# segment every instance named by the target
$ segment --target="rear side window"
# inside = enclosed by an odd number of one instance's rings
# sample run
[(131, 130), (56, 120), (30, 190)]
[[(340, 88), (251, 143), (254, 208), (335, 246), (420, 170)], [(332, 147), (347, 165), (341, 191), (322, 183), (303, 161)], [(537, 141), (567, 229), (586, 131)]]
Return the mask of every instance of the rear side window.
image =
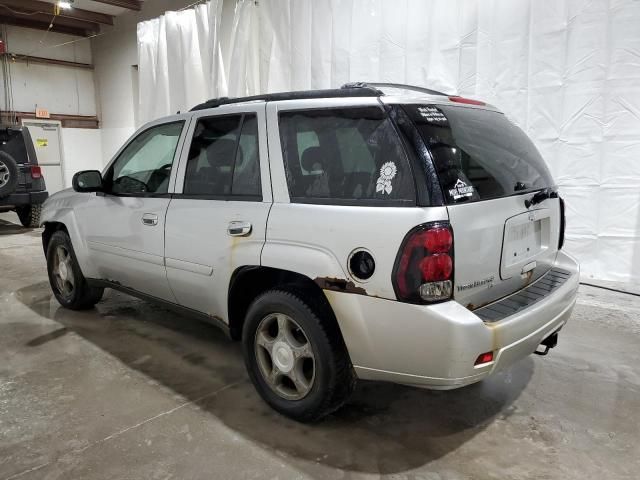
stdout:
[(290, 195), (293, 201), (317, 201), (321, 203), (368, 203), (393, 204), (402, 203), (415, 204), (415, 187), (408, 160), (401, 141), (383, 110), (376, 107), (347, 108), (287, 111), (280, 114), (279, 121), (282, 148)]
[(553, 186), (553, 180), (544, 160), (532, 142), (522, 130), (512, 123), (501, 113), (481, 109), (438, 105), (404, 105), (405, 109), (416, 125), (432, 156), (447, 204), (491, 199), (503, 197)]
[(241, 197), (261, 197), (257, 120), (255, 115), (228, 115), (224, 116), (203, 118), (198, 120), (190, 147), (183, 191), (185, 195), (224, 197), (236, 196)]

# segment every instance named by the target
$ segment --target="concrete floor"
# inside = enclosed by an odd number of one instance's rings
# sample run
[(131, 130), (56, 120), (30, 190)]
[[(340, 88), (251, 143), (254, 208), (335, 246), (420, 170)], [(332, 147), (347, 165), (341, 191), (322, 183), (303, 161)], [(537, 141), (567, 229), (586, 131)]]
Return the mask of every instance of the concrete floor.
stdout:
[(13, 214), (2, 214), (0, 220), (0, 479), (100, 479), (301, 478), (354, 479), (379, 477), (442, 480), (465, 479), (638, 479), (640, 467), (640, 298), (584, 286), (572, 320), (562, 333), (559, 346), (547, 357), (532, 356), (480, 384), (447, 393), (382, 384), (361, 383), (348, 406), (319, 425), (301, 425), (275, 414), (260, 400), (246, 377), (238, 344), (230, 343), (213, 327), (189, 320), (157, 307), (110, 291), (95, 310), (81, 313), (61, 309), (49, 293), (39, 231), (22, 229)]

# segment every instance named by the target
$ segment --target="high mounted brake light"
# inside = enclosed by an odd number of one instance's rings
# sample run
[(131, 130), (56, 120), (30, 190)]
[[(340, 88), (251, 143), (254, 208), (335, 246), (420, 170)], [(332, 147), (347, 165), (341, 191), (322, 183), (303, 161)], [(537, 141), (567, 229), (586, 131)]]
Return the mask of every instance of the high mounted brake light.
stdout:
[(486, 103), (478, 100), (457, 96), (449, 96), (448, 99), (453, 102), (462, 103), (464, 104), (479, 105), (483, 106), (487, 104)]
[(453, 235), (450, 225), (444, 222), (436, 222), (415, 227), (405, 238), (398, 254), (393, 274), (394, 289), (399, 300), (416, 303), (427, 303), (450, 299), (452, 294), (453, 267)]

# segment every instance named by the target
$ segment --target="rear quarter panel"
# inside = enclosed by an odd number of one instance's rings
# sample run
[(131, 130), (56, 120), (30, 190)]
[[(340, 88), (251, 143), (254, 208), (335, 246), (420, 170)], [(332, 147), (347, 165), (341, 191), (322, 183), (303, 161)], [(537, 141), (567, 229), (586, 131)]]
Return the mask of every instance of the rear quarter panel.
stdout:
[[(414, 226), (427, 222), (448, 219), (445, 207), (421, 208), (406, 208), (280, 203), (272, 206), (267, 227), (266, 243), (262, 255), (262, 265), (294, 271), (305, 275), (318, 283), (322, 288), (342, 290), (335, 281), (344, 280), (348, 282), (346, 290), (356, 293), (390, 299), (396, 299), (392, 282), (392, 272), (397, 253), (405, 236)], [(348, 263), (351, 253), (361, 249), (369, 251), (375, 260), (376, 268), (372, 277), (363, 281), (353, 276), (349, 270)]]
[[(386, 207), (359, 205), (354, 206), (302, 203), (290, 203), (278, 125), (278, 111), (296, 108), (321, 108), (351, 106), (379, 105), (378, 99), (369, 98), (349, 99), (324, 99), (320, 100), (271, 102), (267, 106), (268, 143), (274, 203), (269, 214), (265, 244), (261, 258), (262, 265), (298, 272), (315, 281), (323, 288), (339, 290), (390, 299), (396, 299), (392, 282), (392, 272), (396, 256), (405, 235), (415, 226), (426, 222), (448, 220), (446, 207)], [(348, 263), (351, 254), (360, 249), (368, 250), (377, 264), (372, 277), (364, 281), (359, 280), (350, 273)], [(334, 284), (336, 280), (348, 283), (343, 289)]]

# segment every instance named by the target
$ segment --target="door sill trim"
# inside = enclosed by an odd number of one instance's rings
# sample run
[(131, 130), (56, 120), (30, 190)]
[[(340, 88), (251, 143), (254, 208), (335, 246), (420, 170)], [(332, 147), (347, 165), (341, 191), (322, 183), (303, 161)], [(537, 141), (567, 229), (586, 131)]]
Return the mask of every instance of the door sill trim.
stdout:
[(110, 288), (151, 303), (157, 304), (178, 313), (204, 322), (215, 326), (222, 330), (227, 338), (231, 339), (229, 325), (220, 318), (216, 316), (211, 316), (190, 308), (156, 297), (122, 285), (118, 282), (102, 279), (86, 278), (88, 285), (92, 287), (105, 288)]

